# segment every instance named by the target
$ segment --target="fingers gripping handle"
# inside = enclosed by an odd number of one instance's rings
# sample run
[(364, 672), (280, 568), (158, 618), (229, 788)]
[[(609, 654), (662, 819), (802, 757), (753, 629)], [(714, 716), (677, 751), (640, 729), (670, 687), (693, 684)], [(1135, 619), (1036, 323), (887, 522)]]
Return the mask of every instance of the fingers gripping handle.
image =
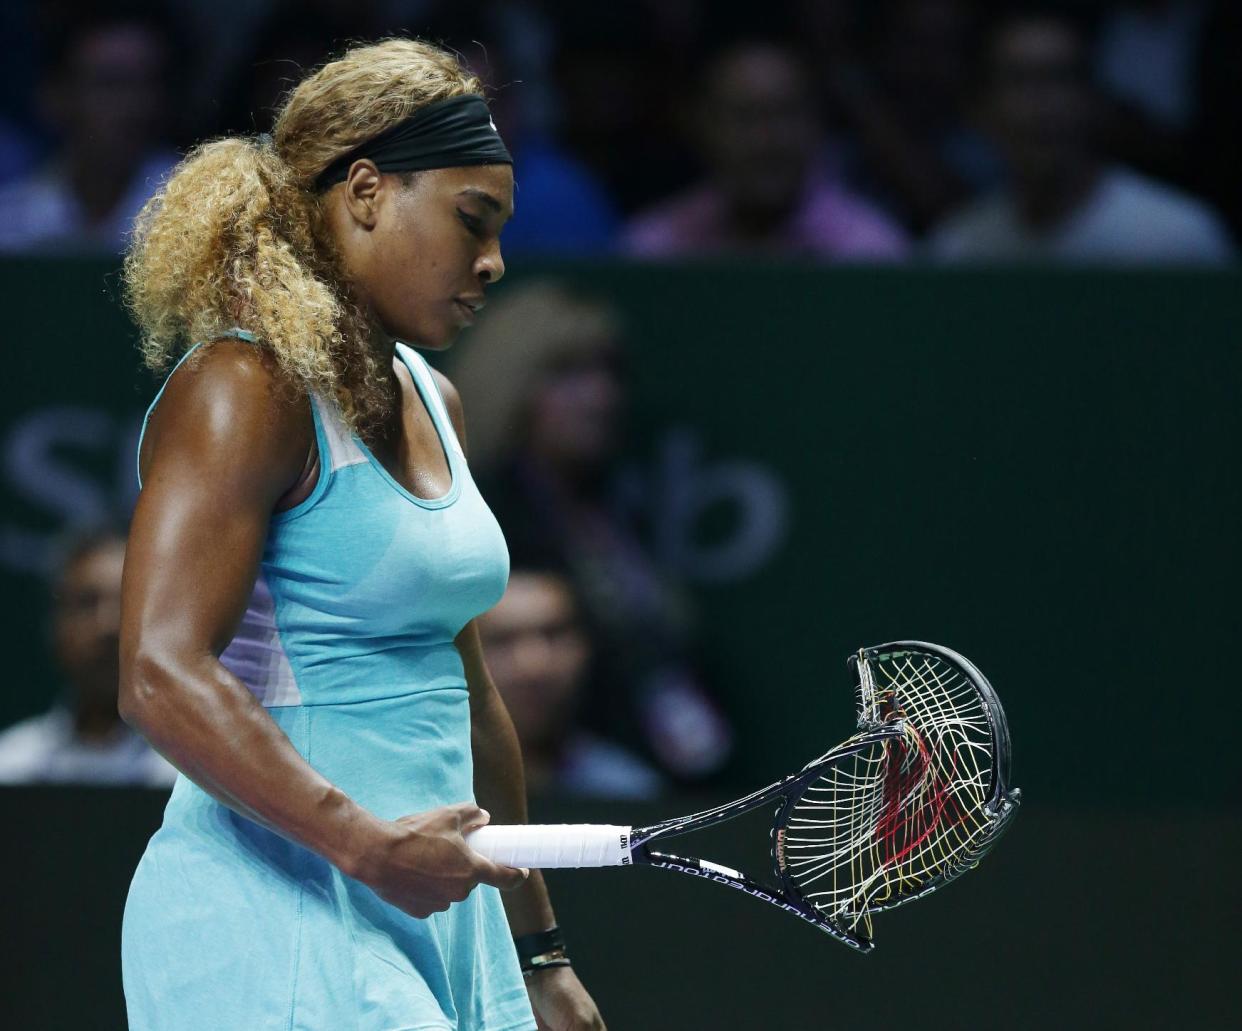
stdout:
[(631, 864), (631, 826), (582, 825), (533, 825), (487, 826), (465, 835), (466, 843), (473, 849), (492, 861), (514, 867), (542, 869), (622, 866)]

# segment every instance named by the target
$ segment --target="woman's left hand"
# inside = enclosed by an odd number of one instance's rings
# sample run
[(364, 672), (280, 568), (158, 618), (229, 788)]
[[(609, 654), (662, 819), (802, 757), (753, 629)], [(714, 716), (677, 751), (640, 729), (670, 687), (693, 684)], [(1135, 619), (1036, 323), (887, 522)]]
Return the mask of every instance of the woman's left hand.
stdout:
[(578, 979), (572, 968), (563, 966), (537, 971), (525, 979), (539, 1031), (605, 1031), (605, 1025), (594, 1002)]

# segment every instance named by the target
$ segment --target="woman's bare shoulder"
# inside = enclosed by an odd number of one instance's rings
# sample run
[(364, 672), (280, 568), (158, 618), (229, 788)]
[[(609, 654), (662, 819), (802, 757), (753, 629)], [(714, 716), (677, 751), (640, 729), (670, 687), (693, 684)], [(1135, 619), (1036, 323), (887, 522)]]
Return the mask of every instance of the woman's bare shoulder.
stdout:
[(156, 454), (178, 453), (212, 465), (216, 458), (252, 467), (255, 472), (282, 477), (288, 469), (290, 481), (301, 471), (315, 434), (306, 392), (295, 389), (268, 349), (229, 337), (201, 345), (170, 378), (148, 424), (141, 456), (144, 472)]
[(176, 394), (214, 404), (271, 407), (273, 415), (279, 415), (283, 408), (296, 408), (295, 395), (275, 356), (268, 348), (235, 338), (222, 338), (199, 346), (169, 380), (165, 395)]

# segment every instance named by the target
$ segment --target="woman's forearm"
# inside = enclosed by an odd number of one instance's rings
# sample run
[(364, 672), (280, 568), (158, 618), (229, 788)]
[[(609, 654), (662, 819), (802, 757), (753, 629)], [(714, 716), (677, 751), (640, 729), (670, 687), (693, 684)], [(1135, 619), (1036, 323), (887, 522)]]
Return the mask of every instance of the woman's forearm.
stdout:
[[(485, 685), (471, 684), (472, 697), (482, 696), (472, 707), (472, 744), (476, 800), (481, 807), (489, 812), (495, 825), (527, 823), (526, 795), (520, 748), (511, 720), (500, 696), (487, 675)], [(556, 921), (543, 878), (539, 871), (533, 871), (524, 885), (502, 896), (512, 933), (516, 936), (545, 930), (555, 925)]]
[(320, 854), (347, 873), (352, 873), (380, 822), (310, 766), (249, 690), (210, 653), (194, 660), (176, 662), (147, 655), (131, 660), (123, 667), (120, 714), (179, 770), (227, 807)]

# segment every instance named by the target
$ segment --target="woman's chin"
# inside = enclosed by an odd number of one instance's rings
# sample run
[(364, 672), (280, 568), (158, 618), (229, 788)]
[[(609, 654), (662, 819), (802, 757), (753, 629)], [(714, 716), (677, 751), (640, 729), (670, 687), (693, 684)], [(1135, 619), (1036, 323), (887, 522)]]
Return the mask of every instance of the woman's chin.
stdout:
[(461, 332), (461, 328), (453, 327), (442, 334), (435, 340), (422, 345), (432, 350), (444, 350), (452, 347)]
[(393, 333), (394, 338), (410, 346), (426, 350), (443, 350), (452, 346), (461, 331), (461, 327), (447, 324), (433, 327), (424, 326), (416, 328), (410, 327), (404, 332)]

